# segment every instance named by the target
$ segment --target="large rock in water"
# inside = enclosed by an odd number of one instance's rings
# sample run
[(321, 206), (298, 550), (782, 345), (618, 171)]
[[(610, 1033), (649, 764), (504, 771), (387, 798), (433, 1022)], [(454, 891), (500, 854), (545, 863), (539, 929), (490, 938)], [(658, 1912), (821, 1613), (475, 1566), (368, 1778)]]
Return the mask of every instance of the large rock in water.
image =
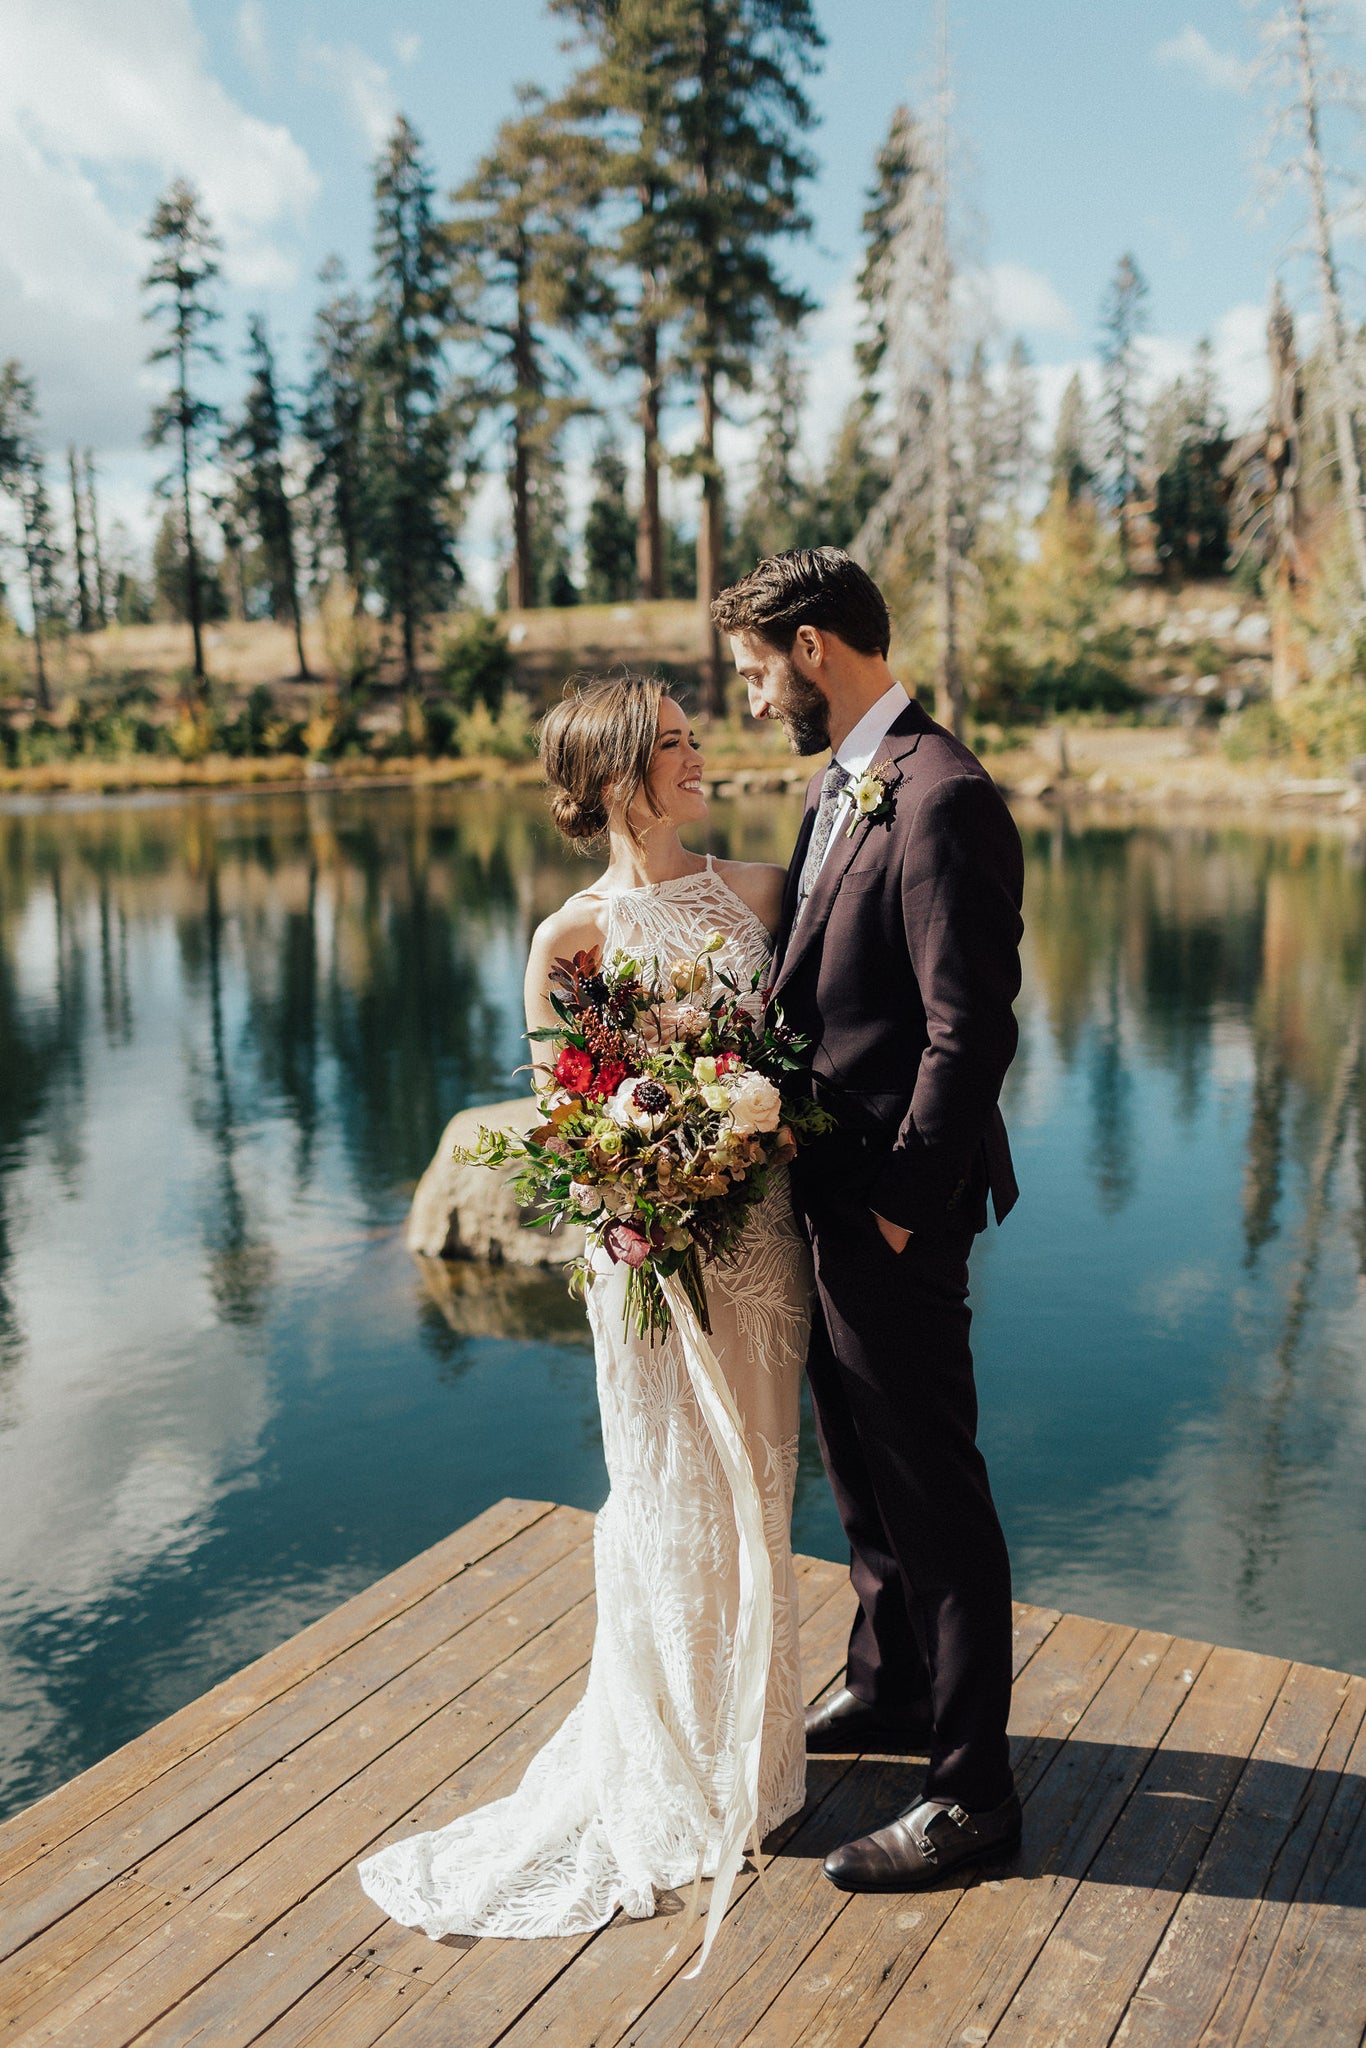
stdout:
[(528, 1266), (561, 1266), (580, 1254), (584, 1245), (582, 1228), (567, 1226), (551, 1231), (530, 1226), (531, 1213), (518, 1204), (512, 1190), (513, 1171), (457, 1162), (454, 1149), (474, 1145), (480, 1127), (528, 1132), (541, 1118), (533, 1097), (520, 1098), (463, 1110), (449, 1121), (432, 1161), (419, 1182), (412, 1201), (406, 1235), (408, 1250), (430, 1258)]

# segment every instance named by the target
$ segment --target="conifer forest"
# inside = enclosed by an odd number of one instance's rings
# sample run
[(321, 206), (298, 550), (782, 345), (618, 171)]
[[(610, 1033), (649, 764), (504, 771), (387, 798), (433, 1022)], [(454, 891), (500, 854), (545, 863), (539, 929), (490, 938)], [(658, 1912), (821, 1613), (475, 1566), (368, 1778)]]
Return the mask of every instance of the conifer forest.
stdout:
[[(1303, 0), (1262, 21), (1262, 77), (1274, 174), (1293, 197), (1306, 263), (1266, 279), (1266, 398), (1256, 418), (1233, 418), (1208, 341), (1178, 376), (1154, 381), (1144, 353), (1150, 283), (1141, 249), (1116, 250), (1091, 329), (1093, 359), (1045, 413), (1030, 348), (977, 303), (965, 248), (946, 0), (920, 101), (901, 104), (868, 161), (857, 270), (856, 384), (827, 448), (808, 445), (803, 338), (819, 308), (789, 277), (791, 249), (811, 230), (824, 38), (811, 0), (548, 0), (573, 56), (567, 85), (520, 87), (485, 155), (440, 165), (402, 114), (372, 162), (371, 265), (355, 276), (335, 257), (319, 270), (310, 332), (288, 338), (306, 373), (291, 380), (264, 312), (233, 334), (222, 306), (221, 236), (195, 184), (172, 177), (146, 220), (141, 311), (158, 393), (145, 432), (162, 465), (150, 547), (108, 514), (93, 454), (48, 442), (42, 389), (22, 359), (0, 362), (0, 764), (17, 770), (71, 757), (524, 755), (547, 687), (603, 650), (667, 666), (715, 719), (731, 706), (726, 655), (706, 624), (709, 598), (763, 554), (819, 543), (848, 548), (882, 581), (896, 616), (899, 672), (941, 719), (984, 746), (1067, 720), (1166, 721), (1218, 735), (1225, 752), (1342, 767), (1366, 754), (1366, 499), (1362, 446), (1366, 347), (1340, 245), (1340, 193), (1352, 176), (1325, 140), (1324, 106), (1344, 89), (1327, 11)], [(471, 501), (491, 477), (506, 493), (497, 592), (477, 601), (466, 556)], [(225, 629), (269, 622), (278, 630), (252, 676), (215, 657)], [(579, 613), (538, 668), (523, 616)], [(602, 629), (599, 608), (636, 608), (632, 628)], [(1202, 591), (1183, 641), (1172, 603)], [(726, 424), (743, 427), (744, 458), (727, 457)], [(649, 606), (668, 627), (637, 632)]]

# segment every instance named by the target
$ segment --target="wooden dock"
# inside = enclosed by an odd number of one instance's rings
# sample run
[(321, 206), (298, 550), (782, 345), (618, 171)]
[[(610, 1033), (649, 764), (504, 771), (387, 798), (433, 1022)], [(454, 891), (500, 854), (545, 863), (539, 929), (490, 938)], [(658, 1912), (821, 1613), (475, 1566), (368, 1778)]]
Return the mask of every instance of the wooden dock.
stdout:
[[(820, 1873), (827, 1848), (891, 1816), (917, 1789), (912, 1761), (812, 1759), (806, 1809), (780, 1831), (766, 1887), (745, 1875), (703, 1980), (683, 1982), (695, 1936), (671, 1957), (679, 1923), (666, 1914), (569, 1940), (430, 1942), (385, 1920), (356, 1883), (354, 1860), (376, 1845), (507, 1790), (580, 1692), (593, 1632), (591, 1517), (563, 1507), (507, 1500), (0, 1828), (0, 2041), (151, 2048), (259, 2043), (310, 2048), (614, 2048), (739, 2048), (934, 2048), (991, 2042), (1005, 2048), (1159, 2048), (1198, 2043), (1359, 2048), (1366, 2019), (1366, 1679), (1027, 1606), (1017, 1609), (1014, 1744), (1027, 1833), (1019, 1860), (921, 1895), (847, 1897)], [(802, 1559), (802, 1643), (810, 1698), (839, 1679), (851, 1603), (844, 1570)]]

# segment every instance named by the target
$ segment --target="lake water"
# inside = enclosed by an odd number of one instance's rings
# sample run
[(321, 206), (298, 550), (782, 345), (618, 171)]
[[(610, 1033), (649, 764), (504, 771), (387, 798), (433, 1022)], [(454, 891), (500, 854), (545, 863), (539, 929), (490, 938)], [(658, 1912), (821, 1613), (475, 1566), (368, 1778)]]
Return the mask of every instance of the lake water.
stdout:
[[(476, 1288), (443, 1312), (400, 1244), (407, 1199), (452, 1111), (516, 1092), (521, 967), (530, 927), (579, 877), (528, 798), (487, 791), (397, 791), (134, 801), (0, 814), (0, 1812), (41, 1794), (507, 1493), (598, 1506), (605, 1490), (583, 1325), (556, 1277)], [(1025, 1195), (1006, 1227), (979, 1240), (973, 1267), (983, 1431), (1022, 1597), (1366, 1672), (1366, 896), (1360, 840), (1331, 832), (1079, 827), (1026, 820), (1028, 930), (1021, 1044), (1005, 1102)], [(710, 845), (749, 857), (780, 855), (796, 824), (792, 804), (716, 805)], [(811, 1442), (804, 1445), (795, 1532), (798, 1548), (839, 1558), (841, 1539)]]

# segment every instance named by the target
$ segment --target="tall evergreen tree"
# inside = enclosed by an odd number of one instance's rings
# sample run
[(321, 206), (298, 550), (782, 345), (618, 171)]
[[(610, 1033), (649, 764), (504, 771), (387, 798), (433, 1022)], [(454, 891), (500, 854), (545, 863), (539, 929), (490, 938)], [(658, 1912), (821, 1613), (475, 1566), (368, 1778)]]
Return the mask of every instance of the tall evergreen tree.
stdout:
[(38, 433), (38, 413), (34, 384), (13, 358), (0, 366), (0, 487), (13, 498), (20, 522), (22, 555), (32, 617), (36, 700), (43, 710), (52, 710), (52, 697), (45, 656), (44, 628), (58, 620), (63, 607), (59, 579), (60, 555), (47, 488), (44, 455)]
[(773, 348), (765, 384), (760, 440), (753, 482), (738, 535), (738, 552), (745, 571), (755, 560), (808, 542), (812, 507), (810, 486), (801, 464), (801, 426), (806, 393), (805, 375), (784, 338)]
[(299, 680), (311, 679), (303, 639), (294, 511), (286, 483), (285, 467), (288, 408), (279, 386), (274, 357), (263, 315), (256, 314), (249, 321), (248, 359), (251, 371), (242, 418), (224, 443), (224, 452), (239, 481), (241, 499), (255, 534), (270, 592), (272, 617), (290, 622), (294, 632)]
[(336, 555), (351, 591), (356, 614), (362, 610), (367, 582), (367, 535), (365, 433), (368, 326), (366, 310), (359, 294), (348, 286), (343, 264), (335, 256), (324, 263), (318, 277), (328, 293), (315, 315), (311, 346), (311, 374), (299, 428), (312, 457), (307, 486), (320, 505), (323, 534)]
[(888, 484), (887, 469), (874, 444), (871, 407), (861, 392), (849, 402), (830, 446), (823, 471), (813, 493), (811, 526), (821, 542), (848, 550), (853, 546), (873, 510), (882, 500)]
[(854, 354), (867, 418), (864, 440), (871, 446), (874, 421), (885, 421), (890, 457), (882, 466), (885, 486), (869, 506), (853, 543), (861, 557), (879, 565), (892, 551), (918, 559), (927, 549), (931, 471), (932, 368), (926, 346), (929, 328), (928, 303), (933, 284), (931, 225), (935, 211), (930, 144), (924, 126), (908, 107), (894, 109), (887, 136), (877, 152), (862, 225), (865, 248), (857, 283), (862, 319)]
[(680, 309), (679, 358), (698, 394), (699, 428), (691, 462), (701, 484), (697, 547), (697, 588), (710, 640), (708, 707), (717, 712), (725, 705), (719, 650), (707, 609), (719, 589), (724, 530), (723, 480), (715, 446), (723, 389), (748, 389), (756, 356), (775, 326), (792, 326), (809, 308), (807, 297), (783, 280), (773, 257), (773, 240), (806, 232), (811, 224), (799, 198), (801, 185), (814, 174), (814, 160), (798, 139), (815, 121), (803, 82), (814, 71), (823, 39), (810, 0), (631, 0), (655, 26), (656, 50), (674, 82), (673, 134), (677, 187), (669, 203), (678, 232), (670, 248), (671, 294)]
[(1197, 574), (1215, 574), (1223, 569), (1228, 553), (1228, 515), (1222, 470), (1228, 450), (1227, 417), (1220, 399), (1211, 345), (1204, 339), (1197, 346), (1190, 373), (1176, 378), (1156, 394), (1148, 412), (1145, 436), (1146, 461), (1155, 479), (1154, 529), (1157, 556), (1169, 569)]
[(157, 252), (143, 282), (150, 296), (147, 318), (166, 322), (167, 337), (149, 352), (149, 363), (172, 362), (176, 382), (155, 409), (147, 437), (150, 446), (177, 445), (177, 472), (163, 481), (162, 489), (179, 487), (181, 524), (186, 557), (188, 619), (192, 628), (194, 673), (202, 688), (205, 678), (202, 633), (203, 610), (192, 489), (193, 469), (206, 437), (218, 421), (218, 409), (193, 389), (196, 369), (220, 360), (219, 351), (208, 338), (208, 328), (221, 317), (209, 294), (220, 269), (216, 257), (221, 245), (212, 231), (191, 183), (177, 178), (155, 206), (146, 234)]
[(1142, 442), (1139, 340), (1147, 325), (1146, 304), (1148, 286), (1131, 254), (1122, 256), (1102, 305), (1100, 362), (1102, 371), (1104, 452), (1112, 498), (1117, 512), (1121, 560), (1128, 566), (1127, 507), (1137, 491)]
[(599, 258), (586, 229), (597, 191), (592, 147), (531, 88), (521, 89), (519, 114), (502, 124), (492, 149), (452, 197), (455, 212), (448, 233), (457, 258), (461, 316), (457, 331), (476, 343), (482, 358), (475, 400), (506, 420), (513, 543), (508, 579), (508, 602), (515, 607), (532, 603), (540, 578), (532, 547), (538, 522), (534, 502), (538, 481), (555, 470), (557, 440), (568, 418), (584, 409), (563, 340), (606, 316), (610, 302)]
[(1067, 503), (1074, 503), (1089, 491), (1094, 480), (1093, 429), (1080, 372), (1074, 372), (1063, 392), (1056, 423), (1051, 457), (1049, 482), (1050, 496), (1058, 492)]
[(452, 314), (451, 261), (446, 229), (433, 210), (434, 189), (416, 132), (401, 115), (375, 169), (375, 296), (370, 356), (369, 427), (373, 553), (376, 583), (389, 615), (400, 621), (404, 682), (416, 681), (420, 633), (424, 618), (451, 598), (460, 581), (454, 554), (451, 490), (456, 417), (445, 375), (445, 340)]
[(592, 465), (593, 495), (586, 517), (584, 537), (586, 573), (585, 596), (590, 603), (623, 603), (636, 594), (636, 525), (627, 503), (627, 467), (614, 440), (605, 435), (596, 448)]
[(637, 594), (643, 601), (664, 597), (669, 581), (668, 546), (661, 506), (661, 472), (667, 461), (661, 436), (662, 415), (675, 371), (669, 355), (678, 312), (672, 296), (672, 251), (679, 231), (674, 204), (679, 175), (673, 131), (674, 82), (670, 68), (653, 61), (657, 29), (649, 8), (616, 0), (549, 0), (553, 12), (572, 17), (581, 27), (587, 60), (561, 104), (563, 117), (599, 145), (592, 167), (600, 193), (607, 202), (603, 257), (617, 282), (611, 321), (603, 336), (602, 356), (609, 373), (635, 372), (639, 379), (637, 418), (640, 437), (641, 494), (636, 531)]
[(1016, 335), (1007, 359), (997, 415), (997, 466), (1002, 493), (1009, 506), (1018, 509), (1021, 500), (1037, 477), (1039, 460), (1035, 439), (1039, 407), (1037, 382), (1028, 348), (1022, 337)]

